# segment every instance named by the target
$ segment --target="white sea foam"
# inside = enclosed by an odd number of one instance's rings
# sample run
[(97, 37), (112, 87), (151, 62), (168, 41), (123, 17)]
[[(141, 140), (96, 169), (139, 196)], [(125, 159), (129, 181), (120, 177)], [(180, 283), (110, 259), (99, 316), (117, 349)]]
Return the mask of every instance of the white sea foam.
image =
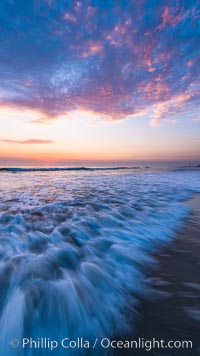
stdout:
[[(150, 267), (153, 262), (150, 254), (157, 245), (169, 241), (187, 213), (182, 201), (196, 192), (200, 192), (199, 173), (194, 171), (174, 172), (138, 172), (120, 170), (116, 171), (29, 172), (16, 174), (5, 172), (0, 177), (0, 320), (0, 337), (1, 349), (5, 350), (6, 355), (16, 355), (16, 350), (12, 351), (8, 344), (9, 340), (14, 337), (49, 337), (53, 339), (82, 337), (91, 340), (97, 337), (110, 337), (114, 335), (123, 335), (133, 323), (139, 297), (145, 293), (144, 277), (145, 269)], [(17, 355), (34, 355), (30, 349)], [(55, 355), (66, 354), (66, 350), (60, 350)], [(47, 351), (40, 351), (39, 355), (48, 355)], [(79, 355), (85, 350), (78, 350)]]

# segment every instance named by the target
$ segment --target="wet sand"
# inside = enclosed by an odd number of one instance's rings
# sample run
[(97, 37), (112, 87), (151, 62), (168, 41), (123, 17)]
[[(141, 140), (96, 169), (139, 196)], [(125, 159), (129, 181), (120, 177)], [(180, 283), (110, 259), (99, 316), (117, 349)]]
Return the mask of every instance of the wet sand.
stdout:
[(154, 355), (158, 356), (162, 355), (169, 356), (176, 355), (187, 356), (195, 356), (200, 355), (200, 194), (197, 194), (190, 200), (186, 204), (190, 207), (191, 211), (181, 230), (177, 234), (176, 239), (174, 240), (155, 254), (155, 258), (157, 262), (153, 271), (147, 273), (147, 293), (146, 298), (142, 300), (138, 311), (139, 315), (139, 319), (136, 328), (137, 332), (131, 339), (143, 338), (147, 340), (158, 339), (162, 339), (167, 341), (174, 340), (191, 340), (193, 344), (192, 349), (160, 349), (149, 351), (132, 349), (128, 352), (123, 351), (117, 354), (136, 355)]

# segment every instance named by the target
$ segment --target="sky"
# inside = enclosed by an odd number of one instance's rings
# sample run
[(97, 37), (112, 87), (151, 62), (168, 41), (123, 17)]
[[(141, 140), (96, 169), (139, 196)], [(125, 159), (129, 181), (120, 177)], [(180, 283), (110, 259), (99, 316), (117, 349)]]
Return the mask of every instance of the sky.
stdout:
[(64, 164), (125, 161), (150, 160), (200, 160), (200, 6), (198, 0), (89, 0), (1, 0), (0, 5), (0, 165)]

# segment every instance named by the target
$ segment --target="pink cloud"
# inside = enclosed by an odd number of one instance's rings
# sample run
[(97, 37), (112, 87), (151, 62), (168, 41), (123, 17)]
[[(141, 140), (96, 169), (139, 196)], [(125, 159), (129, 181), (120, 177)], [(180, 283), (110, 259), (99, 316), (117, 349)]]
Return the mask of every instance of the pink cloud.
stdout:
[(76, 18), (70, 13), (69, 12), (65, 12), (63, 17), (65, 21), (66, 20), (74, 23), (76, 22)]
[(187, 11), (183, 13), (179, 13), (178, 15), (174, 16), (173, 17), (170, 13), (169, 7), (167, 5), (164, 9), (162, 16), (162, 23), (158, 26), (157, 27), (158, 30), (162, 30), (169, 24), (173, 27), (177, 25), (177, 23), (184, 19), (189, 15), (190, 11)]
[(5, 139), (0, 139), (1, 142), (11, 143), (20, 144), (49, 144), (55, 142), (51, 140), (35, 139), (19, 140)]
[[(183, 94), (181, 94), (162, 102), (159, 102), (152, 107), (153, 111), (151, 123), (152, 126), (157, 126), (161, 120), (167, 117), (172, 117), (177, 114), (177, 112), (181, 111), (190, 99), (191, 95), (187, 93)], [(168, 121), (175, 123), (176, 123), (176, 119), (168, 119)]]

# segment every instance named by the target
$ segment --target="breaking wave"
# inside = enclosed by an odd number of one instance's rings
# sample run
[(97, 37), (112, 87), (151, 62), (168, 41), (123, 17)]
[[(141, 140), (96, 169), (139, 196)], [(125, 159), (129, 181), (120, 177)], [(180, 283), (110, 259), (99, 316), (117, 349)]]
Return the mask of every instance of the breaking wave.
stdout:
[[(131, 170), (125, 172), (95, 171), (88, 175), (83, 171), (61, 172), (53, 173), (42, 170), (29, 174), (14, 175), (7, 172), (1, 176), (0, 207), (0, 344), (6, 355), (16, 355), (16, 350), (10, 350), (9, 341), (15, 337), (20, 338), (27, 337), (37, 338), (48, 337), (53, 339), (82, 337), (88, 340), (92, 340), (97, 337), (110, 337), (114, 335), (122, 335), (133, 328), (139, 297), (145, 293), (145, 270), (153, 264), (151, 253), (157, 246), (170, 240), (186, 215), (188, 210), (181, 202), (200, 190), (198, 172), (147, 172), (135, 173)], [(34, 355), (34, 350), (25, 351), (21, 350), (17, 355)], [(40, 350), (39, 355), (48, 355), (48, 350)], [(57, 350), (56, 356), (65, 354), (64, 350)], [(84, 353), (84, 350), (78, 350), (78, 354)]]
[[(143, 167), (136, 166), (134, 167), (130, 167), (122, 166), (120, 167), (27, 167), (2, 167), (0, 168), (0, 172), (45, 172), (74, 171), (112, 171), (125, 170), (136, 169), (145, 168)], [(150, 167), (145, 167), (146, 169)]]

